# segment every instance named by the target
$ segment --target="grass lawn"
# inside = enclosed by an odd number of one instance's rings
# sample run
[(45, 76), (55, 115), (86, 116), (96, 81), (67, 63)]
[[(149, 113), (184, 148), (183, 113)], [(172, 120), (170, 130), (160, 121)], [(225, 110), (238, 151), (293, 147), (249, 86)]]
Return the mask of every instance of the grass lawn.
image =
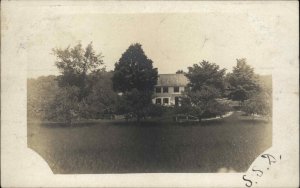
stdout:
[(167, 123), (157, 122), (140, 123), (111, 121), (102, 121), (91, 123), (84, 123), (78, 124), (72, 127), (66, 127), (62, 125), (46, 123), (28, 122), (28, 146), (42, 156), (48, 163), (54, 173), (74, 173), (78, 174), (107, 173), (154, 173), (158, 172), (163, 173), (184, 173), (217, 172), (222, 168), (232, 169), (238, 172), (245, 172), (257, 156), (272, 145), (272, 128), (271, 124), (264, 121), (247, 119), (241, 117), (241, 113), (236, 112), (232, 115), (223, 119), (209, 121), (198, 124), (188, 125), (179, 124), (171, 122)]

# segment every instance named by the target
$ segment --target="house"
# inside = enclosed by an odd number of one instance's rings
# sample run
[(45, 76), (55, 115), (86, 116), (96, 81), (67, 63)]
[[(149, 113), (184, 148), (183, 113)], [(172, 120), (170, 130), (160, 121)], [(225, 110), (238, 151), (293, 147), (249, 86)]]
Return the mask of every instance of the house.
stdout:
[(154, 97), (151, 101), (155, 104), (159, 104), (169, 106), (176, 105), (180, 105), (179, 102), (179, 97), (182, 96), (182, 93), (185, 89), (189, 81), (188, 80), (184, 74), (159, 74), (158, 77), (157, 84), (154, 89)]

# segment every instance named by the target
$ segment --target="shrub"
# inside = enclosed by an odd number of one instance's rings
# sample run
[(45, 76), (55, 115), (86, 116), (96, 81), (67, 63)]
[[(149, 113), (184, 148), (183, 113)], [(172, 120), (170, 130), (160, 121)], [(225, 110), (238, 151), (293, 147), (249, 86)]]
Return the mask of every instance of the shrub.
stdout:
[(153, 104), (149, 106), (147, 110), (147, 116), (154, 117), (161, 117), (164, 113), (166, 110), (164, 107), (164, 106)]
[(253, 115), (256, 114), (266, 116), (271, 116), (272, 114), (272, 98), (268, 93), (264, 92), (260, 92), (260, 93), (245, 101), (242, 107), (242, 110), (249, 115)]

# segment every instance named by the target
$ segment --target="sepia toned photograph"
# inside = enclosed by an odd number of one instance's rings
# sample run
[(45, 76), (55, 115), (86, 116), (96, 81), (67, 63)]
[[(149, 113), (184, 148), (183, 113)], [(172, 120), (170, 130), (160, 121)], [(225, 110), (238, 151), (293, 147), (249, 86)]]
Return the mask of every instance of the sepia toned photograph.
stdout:
[[(101, 14), (59, 18), (55, 23), (59, 24), (61, 19), (70, 19), (68, 24), (73, 25), (80, 17), (83, 21), (80, 27), (88, 27), (88, 32), (70, 40), (68, 34), (56, 42), (51, 42), (32, 57), (37, 61), (28, 66), (27, 94), (28, 146), (44, 158), (54, 173), (64, 174), (99, 173), (194, 173), (245, 172), (259, 154), (272, 146), (272, 68), (267, 64), (261, 64), (265, 58), (258, 49), (243, 48), (247, 45), (257, 48), (257, 40), (247, 41), (247, 36), (239, 38), (228, 38), (231, 34), (239, 35), (250, 29), (252, 24), (244, 23), (244, 28), (240, 30), (226, 30), (217, 34), (213, 34), (219, 26), (206, 24), (213, 19), (217, 23), (222, 23), (222, 16), (195, 14)], [(221, 47), (217, 38), (223, 39)], [(92, 27), (85, 25), (88, 19)], [(260, 44), (262, 48), (268, 44)], [(235, 53), (229, 54), (230, 49)], [(82, 30), (76, 29), (76, 33)]]
[[(2, 132), (2, 144), (5, 155), (3, 161), (8, 161), (3, 168), (16, 170), (20, 176), (29, 169), (40, 175), (41, 182), (35, 180), (38, 175), (17, 182), (26, 182), (25, 186), (98, 186), (97, 182), (109, 177), (112, 183), (100, 184), (106, 187), (130, 186), (129, 181), (137, 181), (136, 177), (149, 178), (141, 186), (199, 186), (196, 176), (202, 176), (203, 186), (214, 186), (257, 187), (269, 184), (263, 181), (269, 175), (272, 180), (283, 168), (285, 174), (296, 174), (290, 163), (295, 164), (297, 142), (299, 122), (296, 116), (299, 94), (296, 82), (298, 75), (298, 52), (296, 14), (295, 3), (257, 1), (244, 3), (236, 1), (218, 2), (172, 2), (94, 1), (43, 2), (31, 1), (25, 4), (7, 1), (1, 17), (4, 64), (2, 70), (4, 79), (2, 85), (4, 116), (2, 123), (4, 130), (11, 129), (6, 133)], [(31, 152), (36, 157), (30, 158), (20, 152), (11, 159), (9, 154), (18, 151), (18, 147)], [(155, 184), (160, 182), (170, 181), (163, 175), (171, 175), (176, 181), (176, 174), (184, 184), (173, 183)], [(48, 168), (54, 183), (41, 183), (47, 176), (42, 169)], [(17, 147), (6, 147), (13, 142), (9, 135), (22, 144)], [(25, 162), (17, 168), (12, 168), (22, 155)], [(118, 181), (122, 174), (126, 185)], [(4, 174), (7, 183), (14, 181)], [(290, 183), (294, 185), (297, 179), (293, 178)], [(288, 185), (284, 179), (280, 185)], [(217, 183), (228, 180), (227, 184)], [(34, 168), (42, 162), (42, 167)]]

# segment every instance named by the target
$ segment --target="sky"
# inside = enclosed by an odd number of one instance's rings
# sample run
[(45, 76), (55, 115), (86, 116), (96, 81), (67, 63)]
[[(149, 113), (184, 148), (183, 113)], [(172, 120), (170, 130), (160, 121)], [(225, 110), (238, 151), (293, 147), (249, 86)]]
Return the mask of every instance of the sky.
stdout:
[[(59, 75), (58, 69), (54, 66), (55, 57), (52, 53), (52, 48), (64, 48), (75, 45), (80, 42), (85, 46), (92, 41), (96, 53), (102, 52), (103, 60), (107, 70), (113, 70), (115, 64), (130, 45), (134, 43), (140, 43), (146, 54), (153, 62), (153, 66), (157, 68), (159, 73), (174, 73), (180, 69), (185, 71), (188, 67), (205, 60), (218, 64), (222, 68), (226, 68), (228, 72), (232, 71), (232, 67), (236, 65), (236, 58), (246, 58), (248, 63), (255, 68), (255, 72), (259, 74), (272, 74), (273, 64), (281, 55), (279, 45), (294, 39), (295, 36), (284, 36), (286, 30), (282, 30), (282, 23), (288, 24), (292, 23), (286, 12), (295, 10), (277, 3), (265, 5), (263, 10), (259, 8), (261, 4), (255, 3), (245, 4), (220, 2), (225, 4), (217, 6), (208, 3), (203, 6), (197, 5), (200, 9), (191, 9), (192, 5), (172, 10), (172, 6), (168, 9), (164, 9), (156, 11), (145, 11), (142, 5), (136, 6), (142, 11), (133, 11), (133, 7), (120, 11), (112, 5), (106, 6), (100, 6), (86, 5), (82, 7), (71, 5), (50, 5), (23, 6), (19, 9), (25, 13), (20, 17), (11, 18), (27, 24), (19, 27), (24, 43), (20, 43), (20, 48), (25, 48), (27, 56), (27, 77), (34, 78), (44, 75)], [(108, 11), (110, 6), (112, 10)]]

